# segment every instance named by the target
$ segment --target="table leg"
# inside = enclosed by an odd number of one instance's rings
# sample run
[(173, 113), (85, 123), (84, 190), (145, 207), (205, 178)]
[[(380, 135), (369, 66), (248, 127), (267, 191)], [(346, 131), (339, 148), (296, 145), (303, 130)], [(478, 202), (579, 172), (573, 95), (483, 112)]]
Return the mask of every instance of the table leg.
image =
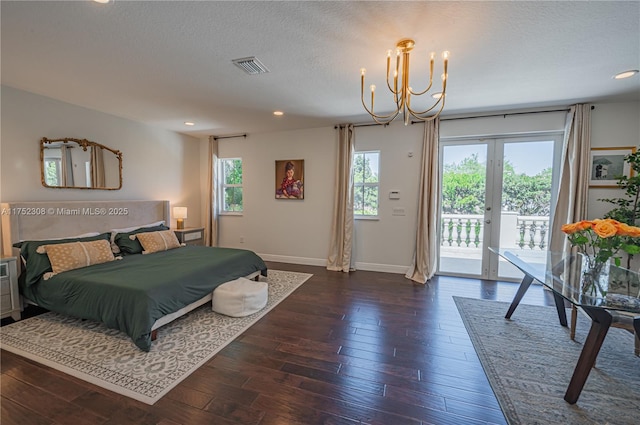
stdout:
[(577, 307), (573, 303), (571, 309), (572, 310), (570, 336), (571, 340), (575, 340), (575, 335), (577, 323), (577, 313), (578, 315)]
[(518, 290), (509, 308), (505, 318), (509, 319), (517, 307), (519, 303), (528, 289), (531, 284), (534, 278), (526, 273), (522, 281)]
[(567, 325), (567, 320), (565, 307), (564, 302), (564, 298), (560, 295), (554, 291), (551, 292), (553, 292), (554, 300), (558, 315), (559, 319), (561, 325), (566, 327)]
[(594, 308), (586, 306), (582, 306), (583, 310), (591, 317), (592, 321), (591, 327), (588, 335), (584, 343), (583, 348), (566, 392), (564, 398), (568, 403), (572, 404), (576, 403), (584, 386), (602, 345), (610, 326), (612, 322), (612, 315), (605, 310), (600, 308)]
[(635, 342), (634, 346), (635, 348), (634, 352), (636, 356), (640, 356), (640, 316), (634, 318), (633, 326), (634, 326), (635, 333), (634, 338), (635, 338)]

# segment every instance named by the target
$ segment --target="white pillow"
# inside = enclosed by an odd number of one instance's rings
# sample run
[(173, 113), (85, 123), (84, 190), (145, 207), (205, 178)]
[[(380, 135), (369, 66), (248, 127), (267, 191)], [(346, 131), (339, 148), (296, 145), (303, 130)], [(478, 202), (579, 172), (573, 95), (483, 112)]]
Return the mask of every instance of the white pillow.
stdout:
[(142, 225), (138, 225), (126, 228), (116, 229), (111, 229), (110, 232), (111, 232), (110, 241), (111, 248), (114, 253), (120, 253), (120, 249), (115, 242), (115, 238), (118, 233), (127, 233), (141, 228), (154, 227), (166, 224), (164, 220)]

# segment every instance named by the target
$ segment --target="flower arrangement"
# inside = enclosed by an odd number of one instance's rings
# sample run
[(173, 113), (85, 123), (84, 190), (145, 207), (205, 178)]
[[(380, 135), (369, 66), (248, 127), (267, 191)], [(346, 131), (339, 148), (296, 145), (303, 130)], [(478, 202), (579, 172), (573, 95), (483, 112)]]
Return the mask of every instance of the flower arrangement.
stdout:
[(579, 250), (584, 256), (582, 283), (582, 294), (605, 297), (608, 290), (608, 276), (602, 274), (608, 274), (609, 266), (609, 259), (613, 258), (616, 266), (620, 266), (620, 257), (616, 255), (622, 250), (628, 254), (633, 255), (640, 253), (640, 239), (640, 227), (631, 226), (613, 219), (597, 219), (593, 220), (585, 220), (563, 225), (561, 230), (568, 235), (569, 242)]
[(640, 241), (633, 240), (640, 237), (640, 228), (635, 226), (631, 226), (613, 219), (595, 219), (593, 220), (585, 220), (574, 223), (566, 224), (562, 226), (561, 230), (568, 235), (568, 239), (572, 245), (577, 247), (580, 252), (590, 257), (594, 258), (596, 262), (606, 262), (609, 258), (613, 257), (617, 266), (620, 266), (620, 257), (615, 255), (621, 250), (632, 255), (640, 253)]

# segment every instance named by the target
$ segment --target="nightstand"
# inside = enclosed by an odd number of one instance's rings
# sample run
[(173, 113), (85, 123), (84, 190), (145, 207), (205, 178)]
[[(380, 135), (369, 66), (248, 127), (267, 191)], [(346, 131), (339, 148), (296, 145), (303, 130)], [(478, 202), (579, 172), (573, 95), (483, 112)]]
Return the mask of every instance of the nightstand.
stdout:
[(195, 228), (172, 229), (175, 233), (179, 242), (187, 245), (198, 246), (204, 246), (204, 227), (193, 227)]
[(10, 316), (17, 321), (21, 319), (21, 305), (18, 286), (17, 265), (17, 257), (6, 257), (0, 259), (0, 318), (4, 318)]

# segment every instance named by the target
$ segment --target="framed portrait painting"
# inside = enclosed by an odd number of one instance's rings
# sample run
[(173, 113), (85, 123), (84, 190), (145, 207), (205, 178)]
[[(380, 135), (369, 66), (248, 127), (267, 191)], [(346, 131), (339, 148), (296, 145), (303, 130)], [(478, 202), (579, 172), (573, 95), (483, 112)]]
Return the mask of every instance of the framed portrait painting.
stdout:
[(304, 199), (304, 160), (300, 159), (295, 160), (275, 160), (275, 199)]
[(614, 188), (618, 187), (617, 182), (621, 176), (631, 177), (632, 175), (630, 164), (624, 161), (625, 156), (636, 152), (636, 147), (612, 147), (610, 148), (592, 148), (590, 158), (590, 177), (589, 186), (593, 187)]

